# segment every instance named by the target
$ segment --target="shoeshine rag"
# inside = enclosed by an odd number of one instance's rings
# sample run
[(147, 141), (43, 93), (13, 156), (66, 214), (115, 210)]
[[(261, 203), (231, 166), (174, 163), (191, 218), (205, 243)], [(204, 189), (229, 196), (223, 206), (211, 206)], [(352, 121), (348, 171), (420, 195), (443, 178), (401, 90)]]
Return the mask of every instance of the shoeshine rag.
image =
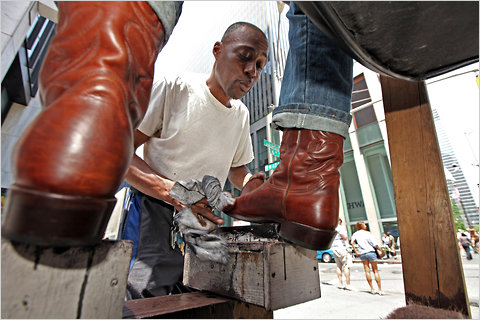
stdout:
[(227, 242), (218, 235), (213, 233), (217, 229), (217, 225), (210, 221), (194, 214), (190, 207), (205, 197), (212, 208), (221, 211), (227, 206), (234, 203), (235, 199), (230, 193), (222, 191), (221, 185), (218, 179), (214, 177), (206, 175), (202, 180), (196, 179), (177, 181), (171, 190), (169, 195), (186, 206), (183, 210), (174, 215), (174, 222), (178, 227), (186, 244), (191, 250), (200, 260), (209, 261), (213, 261), (225, 264), (228, 258), (227, 246)]

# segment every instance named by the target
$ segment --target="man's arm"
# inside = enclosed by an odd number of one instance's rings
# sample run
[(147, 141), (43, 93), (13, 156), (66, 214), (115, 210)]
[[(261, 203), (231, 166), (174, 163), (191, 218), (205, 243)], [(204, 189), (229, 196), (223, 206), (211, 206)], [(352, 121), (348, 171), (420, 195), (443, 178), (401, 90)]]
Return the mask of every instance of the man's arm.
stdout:
[(356, 255), (359, 256), (359, 254), (356, 247), (355, 246), (355, 239), (353, 236), (350, 242), (351, 245)]
[(229, 173), (228, 178), (233, 185), (238, 189), (241, 190), (243, 187), (248, 181), (252, 176), (249, 169), (244, 165), (237, 167), (231, 167)]
[[(175, 183), (175, 182), (161, 175), (149, 166), (145, 161), (135, 154), (134, 154), (130, 165), (125, 175), (125, 180), (135, 188), (141, 192), (172, 205), (180, 212), (183, 208), (185, 206), (170, 196), (169, 193)], [(205, 199), (203, 199), (190, 207), (193, 212), (201, 215), (216, 224), (223, 224), (224, 220), (214, 214)], [(134, 150), (135, 150), (151, 138), (137, 129), (134, 133)]]
[(265, 180), (266, 176), (265, 172), (261, 171), (256, 173), (252, 175), (249, 169), (244, 165), (237, 167), (231, 167), (230, 170), (228, 178), (230, 181), (237, 189), (242, 190), (242, 189), (250, 180), (255, 179)]

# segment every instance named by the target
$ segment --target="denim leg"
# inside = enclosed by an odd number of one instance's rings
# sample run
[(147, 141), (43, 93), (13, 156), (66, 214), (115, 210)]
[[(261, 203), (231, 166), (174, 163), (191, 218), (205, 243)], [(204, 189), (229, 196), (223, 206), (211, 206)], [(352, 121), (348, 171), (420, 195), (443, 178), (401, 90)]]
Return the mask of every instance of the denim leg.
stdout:
[(165, 32), (165, 39), (164, 44), (166, 44), (180, 16), (183, 4), (183, 1), (146, 1), (155, 12), (161, 22)]
[(280, 95), (279, 106), (273, 111), (273, 121), (279, 128), (299, 128), (332, 132), (347, 137), (352, 117), (350, 113), (351, 98), (353, 81), (353, 60), (335, 43), (320, 31), (292, 1), (287, 16), (289, 20), (289, 41), (290, 45)]

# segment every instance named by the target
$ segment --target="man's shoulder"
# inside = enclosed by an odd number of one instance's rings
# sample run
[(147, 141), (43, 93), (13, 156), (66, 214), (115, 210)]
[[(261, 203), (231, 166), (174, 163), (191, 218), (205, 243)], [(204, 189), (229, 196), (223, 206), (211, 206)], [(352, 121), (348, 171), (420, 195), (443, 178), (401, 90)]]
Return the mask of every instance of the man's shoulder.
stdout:
[(345, 227), (341, 225), (337, 225), (336, 230), (338, 233), (342, 234), (346, 234), (347, 232), (347, 231)]
[(249, 111), (247, 107), (242, 101), (238, 99), (233, 99), (235, 100), (231, 100), (232, 102), (240, 112), (245, 114), (249, 114)]
[(209, 75), (200, 73), (185, 72), (176, 76), (176, 81), (178, 82), (191, 83), (205, 83)]
[(171, 87), (185, 87), (185, 86), (189, 87), (196, 86), (200, 85), (206, 81), (208, 75), (202, 74), (185, 72), (187, 73), (177, 74), (169, 73), (158, 75), (155, 80), (154, 86), (157, 85), (164, 84)]

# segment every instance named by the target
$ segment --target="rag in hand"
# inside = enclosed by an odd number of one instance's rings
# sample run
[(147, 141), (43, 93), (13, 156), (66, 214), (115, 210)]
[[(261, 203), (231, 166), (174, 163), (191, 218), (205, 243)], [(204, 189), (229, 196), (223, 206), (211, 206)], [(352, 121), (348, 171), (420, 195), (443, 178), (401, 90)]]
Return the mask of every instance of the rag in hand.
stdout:
[(225, 264), (228, 258), (227, 245), (226, 241), (219, 236), (212, 233), (218, 227), (212, 222), (205, 219), (202, 224), (193, 213), (190, 207), (205, 197), (212, 208), (221, 211), (228, 205), (232, 205), (236, 200), (230, 193), (222, 191), (221, 185), (218, 179), (214, 177), (206, 175), (202, 180), (196, 179), (185, 180), (176, 182), (170, 192), (170, 196), (187, 206), (174, 216), (174, 222), (179, 228), (186, 244), (199, 259), (206, 261), (215, 261)]

